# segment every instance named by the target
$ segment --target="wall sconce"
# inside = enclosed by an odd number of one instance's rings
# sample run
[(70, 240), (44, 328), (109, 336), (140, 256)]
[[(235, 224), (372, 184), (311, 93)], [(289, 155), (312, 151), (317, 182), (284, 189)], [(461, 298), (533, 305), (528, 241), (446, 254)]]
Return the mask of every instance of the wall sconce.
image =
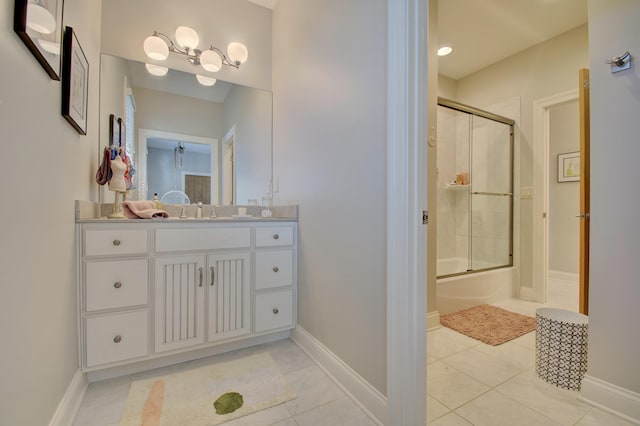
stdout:
[(146, 55), (150, 58), (156, 60), (166, 60), (171, 52), (186, 56), (189, 61), (193, 64), (202, 66), (203, 69), (210, 72), (216, 72), (220, 70), (223, 65), (237, 68), (247, 60), (248, 56), (248, 52), (247, 48), (244, 44), (236, 42), (230, 43), (227, 48), (227, 54), (211, 44), (208, 49), (203, 51), (197, 48), (199, 41), (199, 37), (196, 31), (189, 27), (181, 26), (176, 29), (175, 35), (176, 41), (175, 43), (165, 34), (154, 31), (153, 35), (146, 38), (143, 45)]

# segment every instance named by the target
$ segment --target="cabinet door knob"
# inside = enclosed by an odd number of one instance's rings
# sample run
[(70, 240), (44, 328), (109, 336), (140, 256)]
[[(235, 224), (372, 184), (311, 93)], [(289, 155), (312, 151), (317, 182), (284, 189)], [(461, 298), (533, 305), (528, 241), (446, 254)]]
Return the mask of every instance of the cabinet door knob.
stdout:
[(119, 343), (123, 340), (122, 339), (120, 335), (116, 335), (113, 340), (115, 343)]
[(210, 285), (213, 286), (215, 285), (215, 269), (212, 265), (210, 268), (210, 272), (211, 278)]
[(273, 312), (274, 314), (278, 314), (279, 312), (278, 308), (273, 308)]
[(116, 289), (120, 289), (122, 287), (122, 283), (120, 282), (116, 282), (115, 281), (114, 286)]
[(279, 240), (279, 234), (274, 234), (273, 237), (273, 239), (277, 240), (278, 238)]
[(201, 266), (199, 269), (199, 287), (202, 287), (203, 285), (203, 269)]
[(119, 246), (121, 243), (121, 241), (116, 239), (117, 240), (113, 240), (113, 245), (115, 246)]
[(273, 272), (278, 272), (279, 270), (280, 269), (276, 266), (273, 267)]

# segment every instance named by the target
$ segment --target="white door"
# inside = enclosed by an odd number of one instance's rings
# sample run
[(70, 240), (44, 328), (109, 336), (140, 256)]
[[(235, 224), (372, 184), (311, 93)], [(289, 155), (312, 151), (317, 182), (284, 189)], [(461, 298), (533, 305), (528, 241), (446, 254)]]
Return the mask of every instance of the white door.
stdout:
[(155, 263), (155, 276), (154, 280), (155, 300), (155, 352), (161, 352), (203, 343), (205, 320), (204, 312), (205, 306), (205, 255), (191, 255), (156, 258)]
[(235, 253), (233, 254), (217, 254), (208, 256), (208, 285), (209, 289), (208, 296), (208, 341), (218, 340), (248, 334), (250, 330), (250, 253)]

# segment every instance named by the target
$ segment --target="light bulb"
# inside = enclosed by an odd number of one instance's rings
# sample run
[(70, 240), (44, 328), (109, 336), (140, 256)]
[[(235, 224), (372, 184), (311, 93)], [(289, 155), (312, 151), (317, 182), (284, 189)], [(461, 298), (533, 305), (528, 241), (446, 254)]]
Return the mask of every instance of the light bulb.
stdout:
[(229, 58), (234, 65), (239, 65), (245, 62), (248, 58), (248, 52), (247, 48), (244, 44), (237, 42), (233, 42), (228, 45), (227, 49), (227, 53)]
[(440, 56), (445, 56), (450, 54), (453, 50), (453, 48), (449, 46), (444, 46), (440, 48), (439, 48), (437, 52), (437, 55)]
[(193, 50), (197, 47), (199, 42), (199, 38), (197, 33), (194, 29), (185, 26), (181, 26), (176, 29), (175, 35), (177, 43), (182, 47)]
[(212, 72), (216, 72), (220, 70), (222, 66), (222, 59), (218, 53), (210, 49), (209, 49), (202, 52), (200, 56), (200, 63), (203, 68), (207, 71)]
[(169, 72), (167, 67), (163, 67), (158, 65), (145, 63), (145, 67), (148, 72), (152, 75), (161, 77), (165, 75)]
[(212, 78), (196, 74), (196, 78), (199, 83), (204, 86), (212, 86), (218, 81), (214, 78)]
[(54, 17), (49, 10), (37, 4), (29, 4), (27, 11), (27, 20), (26, 24), (28, 28), (43, 34), (50, 34), (54, 32), (56, 28), (56, 22)]
[(157, 60), (165, 60), (169, 55), (169, 49), (165, 41), (157, 35), (153, 35), (146, 38), (143, 45), (144, 50), (146, 55), (152, 59)]

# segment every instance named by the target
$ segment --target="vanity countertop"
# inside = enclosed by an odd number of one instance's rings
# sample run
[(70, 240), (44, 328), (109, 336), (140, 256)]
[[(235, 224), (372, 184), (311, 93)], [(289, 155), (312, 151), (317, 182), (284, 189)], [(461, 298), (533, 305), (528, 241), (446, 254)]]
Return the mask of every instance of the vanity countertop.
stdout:
[[(113, 204), (102, 204), (88, 201), (76, 200), (75, 205), (75, 219), (77, 223), (143, 223), (147, 222), (152, 223), (231, 223), (254, 222), (273, 222), (298, 221), (298, 205), (271, 206), (272, 217), (265, 218), (261, 216), (261, 208), (257, 206), (215, 206), (216, 217), (209, 217), (213, 206), (205, 205), (202, 209), (202, 218), (195, 218), (197, 205), (166, 205), (164, 210), (169, 214), (169, 218), (141, 219), (115, 219), (106, 217), (113, 211)], [(245, 207), (247, 215), (242, 217), (237, 215), (239, 207)], [(183, 208), (187, 218), (180, 218)]]
[(289, 222), (293, 221), (297, 221), (297, 218), (279, 217), (268, 217), (270, 218), (256, 217), (252, 216), (239, 218), (229, 217), (221, 217), (211, 218), (207, 217), (203, 218), (195, 218), (191, 217), (187, 218), (181, 218), (175, 217), (151, 219), (111, 219), (106, 217), (96, 218), (92, 218), (76, 219), (76, 223), (111, 223), (115, 224), (128, 223), (226, 223), (235, 222), (239, 223), (248, 222), (281, 222), (285, 221)]

